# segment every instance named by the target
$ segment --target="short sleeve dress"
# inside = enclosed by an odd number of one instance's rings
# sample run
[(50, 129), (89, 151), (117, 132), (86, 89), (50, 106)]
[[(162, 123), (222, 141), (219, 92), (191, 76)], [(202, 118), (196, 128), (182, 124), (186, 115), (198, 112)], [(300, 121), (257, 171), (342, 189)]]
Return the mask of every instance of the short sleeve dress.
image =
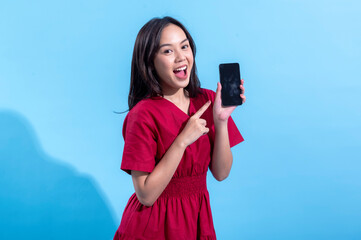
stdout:
[[(207, 134), (202, 136), (196, 141), (187, 147), (176, 171), (170, 182), (160, 196), (150, 208), (141, 204), (134, 193), (130, 198), (125, 208), (120, 225), (114, 236), (114, 240), (127, 239), (147, 240), (154, 239), (158, 240), (167, 239), (171, 240), (210, 239), (216, 239), (211, 210), (209, 195), (206, 184), (207, 171), (211, 161), (213, 143), (215, 136), (215, 130), (212, 110), (215, 97), (215, 92), (211, 90), (201, 89), (201, 93), (190, 99), (189, 116), (171, 102), (162, 97), (154, 97), (142, 100), (129, 112), (125, 119), (123, 127), (123, 135), (125, 143), (121, 165), (121, 169), (130, 174), (132, 170), (151, 172), (162, 158), (170, 146), (186, 124), (189, 118), (209, 100), (213, 102), (201, 117), (207, 121), (207, 126), (210, 130)], [(228, 120), (228, 129), (230, 145), (232, 147), (244, 140), (231, 117)]]

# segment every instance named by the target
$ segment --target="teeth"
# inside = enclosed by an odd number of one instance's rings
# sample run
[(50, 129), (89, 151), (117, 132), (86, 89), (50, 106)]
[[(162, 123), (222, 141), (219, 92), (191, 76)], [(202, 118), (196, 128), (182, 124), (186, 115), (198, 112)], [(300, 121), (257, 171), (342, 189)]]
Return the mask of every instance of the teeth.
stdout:
[(176, 69), (176, 71), (182, 71), (186, 69), (187, 67), (185, 65), (184, 67)]

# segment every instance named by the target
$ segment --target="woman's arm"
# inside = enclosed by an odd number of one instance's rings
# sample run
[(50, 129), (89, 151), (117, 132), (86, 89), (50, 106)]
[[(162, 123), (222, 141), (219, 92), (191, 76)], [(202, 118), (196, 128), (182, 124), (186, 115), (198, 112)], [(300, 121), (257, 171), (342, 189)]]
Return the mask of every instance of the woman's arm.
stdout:
[(152, 206), (155, 201), (159, 197), (170, 181), (176, 170), (183, 155), (186, 148), (184, 144), (181, 139), (177, 138), (170, 147), (159, 163), (155, 166), (154, 170), (150, 173), (139, 171), (132, 170), (131, 172), (134, 188), (138, 199), (143, 205), (148, 206)]
[[(215, 129), (215, 138), (214, 142), (212, 160), (210, 164), (210, 169), (214, 177), (219, 181), (221, 181), (228, 177), (232, 166), (233, 160), (232, 152), (231, 152), (228, 133), (228, 120), (231, 114), (237, 106), (226, 107), (222, 106), (221, 95), (221, 84), (217, 83), (217, 89), (213, 109), (213, 114)], [(242, 78), (240, 87), (242, 91), (241, 97), (244, 104), (246, 98), (244, 94), (244, 89), (243, 85), (244, 81)]]
[(181, 160), (187, 146), (191, 144), (204, 134), (208, 133), (209, 130), (206, 126), (206, 120), (199, 118), (209, 106), (211, 102), (209, 100), (205, 105), (200, 108), (188, 121), (184, 129), (177, 137), (158, 164), (155, 167), (151, 173), (131, 170), (132, 178), (136, 194), (139, 201), (146, 206), (152, 206), (167, 186), (174, 174)]
[(222, 122), (215, 126), (215, 138), (213, 150), (212, 160), (210, 165), (210, 169), (214, 177), (219, 181), (221, 181), (227, 178), (230, 172), (232, 166), (233, 158), (231, 150), (229, 141), (228, 132), (227, 120)]

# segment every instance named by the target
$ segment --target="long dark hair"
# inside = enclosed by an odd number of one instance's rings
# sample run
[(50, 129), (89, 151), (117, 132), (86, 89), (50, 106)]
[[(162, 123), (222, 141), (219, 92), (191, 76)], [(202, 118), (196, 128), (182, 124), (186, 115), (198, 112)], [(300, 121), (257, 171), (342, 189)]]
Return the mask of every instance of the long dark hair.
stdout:
[[(156, 96), (163, 96), (162, 90), (160, 84), (154, 65), (154, 59), (159, 47), (162, 30), (171, 23), (181, 28), (184, 32), (188, 40), (193, 53), (193, 58), (195, 58), (196, 48), (193, 39), (187, 30), (180, 22), (168, 16), (163, 18), (153, 18), (142, 27), (137, 36), (134, 47), (131, 69), (131, 76), (130, 89), (128, 99), (129, 110), (131, 110), (137, 103), (143, 99)], [(196, 71), (195, 60), (190, 75), (190, 80), (188, 85), (185, 89), (189, 92), (189, 97), (195, 97), (200, 91), (200, 83)]]

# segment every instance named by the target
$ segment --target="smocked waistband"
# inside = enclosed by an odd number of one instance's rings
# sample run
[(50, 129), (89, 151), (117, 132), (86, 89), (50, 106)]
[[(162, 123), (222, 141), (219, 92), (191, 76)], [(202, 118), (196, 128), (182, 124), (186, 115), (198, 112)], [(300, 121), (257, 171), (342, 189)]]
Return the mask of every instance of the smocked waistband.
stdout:
[(206, 190), (207, 190), (206, 181), (206, 177), (207, 173), (204, 174), (196, 176), (191, 176), (172, 178), (171, 180), (163, 192), (160, 196), (161, 197), (178, 197), (190, 195), (202, 192)]

